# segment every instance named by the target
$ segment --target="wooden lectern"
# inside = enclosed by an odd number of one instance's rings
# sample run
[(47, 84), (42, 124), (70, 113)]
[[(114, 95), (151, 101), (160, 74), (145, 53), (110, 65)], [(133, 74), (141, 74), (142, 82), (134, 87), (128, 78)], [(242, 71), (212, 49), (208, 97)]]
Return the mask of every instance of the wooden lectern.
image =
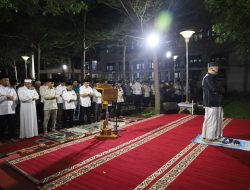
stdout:
[(117, 99), (118, 94), (118, 90), (112, 87), (112, 85), (108, 84), (99, 84), (96, 88), (100, 93), (101, 91), (102, 97), (102, 109), (106, 109), (106, 115), (105, 119), (103, 123), (103, 126), (100, 133), (95, 136), (96, 138), (105, 139), (114, 139), (118, 137), (116, 134), (112, 133), (112, 130), (109, 128), (108, 127), (109, 114), (108, 109), (108, 103), (109, 105), (112, 101), (116, 101)]

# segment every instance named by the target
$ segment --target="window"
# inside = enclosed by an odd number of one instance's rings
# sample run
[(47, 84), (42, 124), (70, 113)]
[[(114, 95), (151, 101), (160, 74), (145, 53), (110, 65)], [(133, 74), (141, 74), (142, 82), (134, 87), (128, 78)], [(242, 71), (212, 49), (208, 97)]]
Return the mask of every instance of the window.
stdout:
[(114, 69), (114, 63), (110, 63), (106, 65), (106, 71), (113, 71)]
[(91, 66), (92, 70), (97, 70), (97, 62), (98, 61), (94, 60), (91, 62)]

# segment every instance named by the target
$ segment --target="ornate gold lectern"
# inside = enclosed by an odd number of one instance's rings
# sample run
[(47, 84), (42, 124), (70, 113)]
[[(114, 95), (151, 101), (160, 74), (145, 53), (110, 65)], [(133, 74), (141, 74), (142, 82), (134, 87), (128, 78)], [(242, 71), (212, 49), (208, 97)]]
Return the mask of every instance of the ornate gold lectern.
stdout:
[(115, 134), (111, 132), (113, 131), (109, 128), (108, 127), (109, 114), (108, 109), (108, 103), (109, 105), (112, 101), (116, 101), (117, 100), (118, 90), (114, 88), (109, 84), (99, 84), (96, 88), (98, 91), (102, 93), (102, 109), (106, 109), (106, 115), (105, 119), (103, 123), (103, 126), (101, 130), (100, 134), (99, 134), (94, 137), (99, 138), (105, 139), (106, 138), (113, 139), (119, 137)]

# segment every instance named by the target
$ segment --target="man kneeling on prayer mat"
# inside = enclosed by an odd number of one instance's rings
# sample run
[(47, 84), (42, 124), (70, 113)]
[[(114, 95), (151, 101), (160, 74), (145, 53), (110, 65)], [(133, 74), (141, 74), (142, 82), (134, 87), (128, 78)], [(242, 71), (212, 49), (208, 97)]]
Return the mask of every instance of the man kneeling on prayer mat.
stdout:
[(39, 96), (35, 89), (35, 88), (32, 87), (32, 80), (30, 79), (25, 79), (24, 82), (24, 86), (19, 88), (18, 90), (18, 94), (20, 102), (20, 137), (21, 139), (26, 138), (30, 138), (36, 136), (38, 136), (37, 114), (36, 113), (36, 102), (39, 98)]
[(222, 138), (223, 113), (222, 102), (222, 88), (219, 84), (217, 74), (218, 76), (218, 64), (213, 62), (209, 63), (208, 64), (208, 72), (205, 76), (202, 81), (203, 93), (203, 105), (205, 109), (205, 113), (202, 131), (202, 137), (204, 142), (209, 143), (218, 140)]

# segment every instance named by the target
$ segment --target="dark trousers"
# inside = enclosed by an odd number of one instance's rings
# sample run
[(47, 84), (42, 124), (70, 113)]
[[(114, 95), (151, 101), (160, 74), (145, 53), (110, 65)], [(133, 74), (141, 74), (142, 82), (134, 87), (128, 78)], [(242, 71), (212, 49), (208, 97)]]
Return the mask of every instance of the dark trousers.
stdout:
[(14, 138), (16, 134), (16, 121), (15, 123), (16, 117), (15, 119), (15, 114), (8, 114), (4, 115), (0, 115), (0, 126), (1, 124), (0, 131), (0, 141), (3, 141), (5, 137), (4, 136), (6, 128), (7, 126), (8, 130), (8, 139)]
[(143, 103), (144, 107), (148, 107), (150, 102), (150, 97), (143, 97)]
[(99, 122), (101, 119), (102, 104), (98, 104), (94, 102), (93, 105), (94, 113), (93, 111), (94, 115), (94, 122)]
[(57, 114), (57, 121), (56, 125), (57, 123), (57, 128), (61, 129), (60, 128), (62, 127), (63, 117), (62, 119), (63, 114), (62, 111), (63, 113), (63, 103), (57, 103), (58, 107)]
[(137, 111), (141, 111), (141, 107), (142, 95), (134, 95), (134, 104), (135, 106)]
[(80, 115), (79, 122), (81, 125), (86, 124), (84, 120), (85, 115), (86, 113), (87, 119), (87, 123), (90, 124), (91, 124), (91, 107), (86, 107), (80, 106)]
[(117, 117), (121, 116), (121, 112), (122, 106), (123, 103), (121, 102), (119, 103), (117, 103), (116, 107), (117, 105), (116, 110), (116, 115)]
[(72, 127), (73, 127), (73, 123), (74, 109), (69, 109), (67, 110), (63, 110), (63, 128)]
[(36, 104), (37, 117), (38, 125), (38, 129), (40, 133), (43, 132), (43, 122), (44, 116), (43, 103), (40, 103)]

